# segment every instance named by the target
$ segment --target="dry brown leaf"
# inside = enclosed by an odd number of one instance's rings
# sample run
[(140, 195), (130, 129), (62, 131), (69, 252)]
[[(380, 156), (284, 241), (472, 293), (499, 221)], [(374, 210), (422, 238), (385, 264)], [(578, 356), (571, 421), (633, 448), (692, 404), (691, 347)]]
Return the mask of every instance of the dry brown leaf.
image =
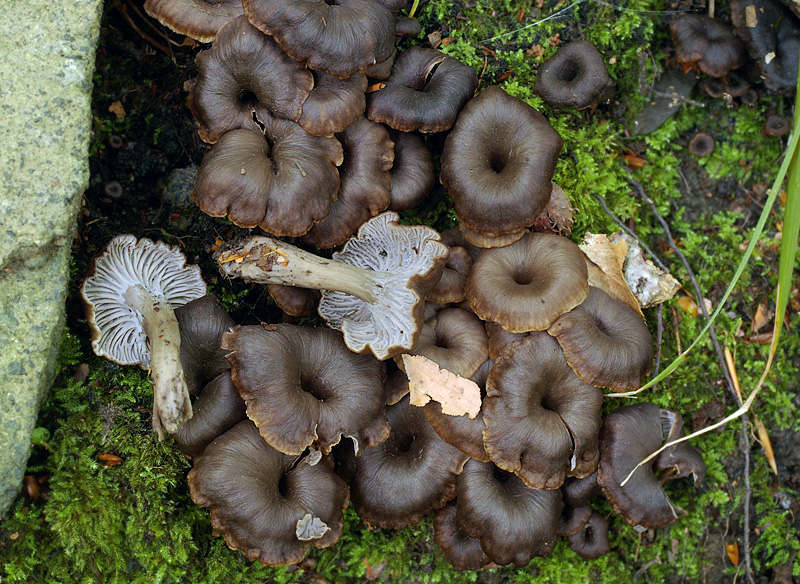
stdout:
[(683, 295), (678, 298), (677, 302), (680, 308), (685, 312), (691, 316), (695, 317), (699, 314), (699, 310), (697, 305), (693, 299), (688, 296)]
[(624, 277), (623, 268), (627, 252), (627, 243), (621, 239), (616, 242), (612, 243), (607, 235), (587, 233), (580, 246), (587, 259), (587, 266), (589, 270), (589, 285), (600, 288), (612, 297), (624, 303), (643, 316), (638, 300), (629, 287)]
[(124, 119), (126, 114), (124, 107), (120, 100), (115, 101), (109, 106), (108, 111), (114, 114), (118, 120)]
[(734, 566), (738, 566), (739, 560), (739, 554), (738, 543), (734, 541), (735, 542), (729, 543), (725, 543), (725, 550), (728, 557), (731, 562)]
[(570, 235), (572, 226), (574, 222), (574, 209), (568, 196), (564, 190), (554, 182), (551, 182), (551, 196), (547, 205), (537, 218), (532, 226), (534, 231), (551, 232), (566, 236)]
[(740, 386), (733, 356), (728, 346), (724, 346), (724, 355), (726, 363), (738, 400), (739, 404), (743, 404), (743, 398)]
[(753, 418), (753, 422), (756, 428), (759, 440), (764, 449), (766, 458), (774, 474), (778, 475), (777, 463), (774, 452), (768, 432), (765, 426), (759, 419), (754, 416)]
[(769, 322), (774, 315), (767, 307), (765, 303), (761, 302), (758, 306), (751, 325), (751, 329), (753, 333), (758, 333), (763, 326)]
[(461, 377), (445, 369), (440, 368), (438, 364), (423, 356), (414, 356), (402, 354), (403, 368), (409, 380), (410, 400), (411, 405), (424, 406), (432, 399), (440, 403), (444, 414), (455, 416), (467, 415), (474, 420), (480, 410), (481, 404), (480, 387), (472, 381)]

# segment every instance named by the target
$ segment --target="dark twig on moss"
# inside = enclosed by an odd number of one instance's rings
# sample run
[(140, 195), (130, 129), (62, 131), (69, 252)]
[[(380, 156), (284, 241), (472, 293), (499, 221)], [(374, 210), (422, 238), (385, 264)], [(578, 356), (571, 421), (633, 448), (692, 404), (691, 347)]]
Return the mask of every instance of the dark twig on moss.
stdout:
[[(709, 321), (709, 314), (704, 302), (704, 298), (697, 283), (695, 276), (685, 256), (677, 245), (665, 220), (660, 214), (655, 204), (648, 196), (639, 182), (629, 177), (629, 182), (642, 200), (648, 205), (663, 229), (669, 246), (679, 258), (687, 273), (696, 295), (698, 308), (705, 319)], [(751, 493), (749, 483), (749, 440), (746, 430), (746, 417), (742, 419), (745, 425), (743, 433), (743, 446), (745, 461), (745, 495), (743, 503), (744, 546), (744, 564), (745, 574), (749, 581), (753, 582), (749, 544), (749, 510), (751, 502)], [(715, 329), (712, 325), (709, 330), (709, 335), (725, 378), (728, 388), (737, 404), (741, 405), (741, 402), (726, 364), (723, 351), (715, 333)]]

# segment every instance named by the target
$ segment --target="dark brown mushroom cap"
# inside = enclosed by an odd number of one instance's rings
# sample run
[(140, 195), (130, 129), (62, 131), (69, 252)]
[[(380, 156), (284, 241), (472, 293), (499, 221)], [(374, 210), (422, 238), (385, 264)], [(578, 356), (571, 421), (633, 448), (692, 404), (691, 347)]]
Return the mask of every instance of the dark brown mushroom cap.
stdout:
[(440, 180), (452, 198), (457, 216), (472, 230), (493, 234), (511, 233), (532, 225), (547, 204), (551, 191), (551, 180), (563, 142), (559, 134), (542, 115), (525, 103), (510, 96), (498, 87), (492, 86), (482, 91), (463, 107), (453, 128), (445, 141), (442, 155)]
[[(413, 349), (407, 353), (413, 355), (421, 355), (437, 363), (440, 367), (464, 378), (470, 378), (488, 358), (488, 338), (483, 324), (473, 313), (454, 307), (443, 309), (424, 323), (419, 337)], [(399, 361), (400, 356), (394, 358)]]
[(428, 295), (426, 299), (428, 302), (444, 304), (463, 302), (466, 297), (466, 281), (471, 270), (473, 261), (467, 250), (462, 246), (449, 247), (449, 253), (445, 268), (439, 281), (436, 286)]
[[(296, 458), (284, 455), (268, 446), (251, 422), (246, 420), (238, 424), (210, 444), (196, 461), (187, 478), (193, 502), (210, 509), (212, 526), (221, 532), (230, 548), (241, 550), (247, 558), (269, 565), (293, 564), (300, 561), (312, 543), (317, 547), (328, 547), (337, 541), (342, 532), (343, 520), (342, 510), (348, 506), (347, 485), (323, 462), (311, 465), (308, 456), (295, 466)], [(298, 536), (307, 514), (311, 516), (316, 533), (299, 535), (303, 537), (317, 536), (303, 542)]]
[[(441, 405), (432, 399), (423, 408), (429, 422), (439, 436), (448, 443), (467, 454), (470, 458), (484, 462), (488, 462), (490, 458), (484, 447), (483, 434), (485, 426), (481, 412), (474, 418), (470, 419), (468, 415), (456, 416), (444, 414)], [(493, 360), (487, 359), (477, 370), (470, 379), (481, 387), (484, 397), (486, 380), (493, 365)]]
[(669, 24), (677, 61), (687, 65), (697, 66), (706, 75), (717, 78), (724, 77), (732, 70), (744, 65), (746, 52), (743, 44), (727, 25), (721, 21), (702, 14), (686, 14)]
[(300, 236), (307, 232), (313, 224), (327, 217), (339, 186), (338, 166), (342, 161), (341, 144), (333, 137), (312, 137), (293, 122), (269, 117), (264, 125), (273, 148), (261, 133), (243, 129), (229, 131), (207, 152), (200, 167), (192, 195), (193, 200), (203, 212), (213, 217), (227, 217), (241, 227), (261, 226), (264, 230), (277, 236)]
[(220, 32), (211, 49), (199, 53), (196, 58), (198, 73), (189, 92), (188, 105), (199, 125), (198, 133), (205, 142), (216, 143), (223, 134), (233, 129), (244, 128), (261, 131), (253, 116), (259, 120), (269, 115), (298, 120), (303, 112), (303, 106), (314, 84), (311, 73), (301, 64), (287, 56), (274, 41), (251, 25), (243, 15), (225, 26)]
[(474, 69), (436, 50), (414, 46), (399, 54), (395, 62), (390, 76), (382, 89), (369, 95), (367, 107), (367, 117), (373, 121), (386, 124), (395, 129), (405, 132), (417, 130), (424, 133), (440, 132), (451, 128), (461, 108), (472, 96), (478, 84), (477, 76)]
[(556, 489), (562, 485), (567, 474), (584, 478), (596, 470), (598, 457), (598, 434), (603, 393), (581, 381), (568, 366), (557, 343), (545, 333), (538, 332), (508, 346), (495, 363), (486, 384), (486, 396), (482, 409), (485, 426), (484, 445), (492, 460), (499, 468), (518, 474), (529, 487), (543, 489)]
[(715, 150), (715, 142), (712, 136), (704, 132), (698, 132), (691, 140), (688, 146), (688, 149), (690, 153), (698, 157), (704, 157), (710, 155)]
[(763, 133), (768, 136), (773, 137), (778, 137), (787, 133), (791, 129), (791, 124), (788, 118), (784, 116), (774, 113), (768, 115), (763, 128)]
[(393, 144), (385, 127), (374, 123), (363, 117), (337, 136), (344, 150), (344, 163), (339, 167), (340, 183), (337, 198), (332, 204), (329, 216), (316, 224), (304, 235), (303, 240), (319, 248), (329, 248), (340, 245), (356, 232), (362, 224), (388, 207), (390, 201), (391, 183), (390, 169), (394, 158)]
[(747, 81), (740, 75), (733, 71), (726, 76), (724, 87), (724, 92), (733, 97), (741, 97), (748, 91), (750, 87)]
[(344, 131), (358, 121), (364, 113), (366, 104), (367, 77), (362, 73), (357, 73), (346, 79), (339, 79), (318, 71), (314, 71), (314, 86), (302, 106), (302, 116), (297, 120), (299, 125), (310, 134), (317, 136), (327, 136)]
[(230, 378), (230, 371), (223, 371), (202, 387), (197, 398), (192, 404), (193, 416), (173, 435), (182, 453), (191, 458), (199, 457), (209, 443), (239, 422), (246, 419), (245, 404)]
[(368, 78), (378, 80), (385, 80), (389, 78), (396, 58), (399, 52), (395, 49), (390, 57), (380, 62), (371, 65), (365, 72)]
[(525, 332), (548, 329), (563, 313), (571, 310), (585, 300), (588, 290), (588, 271), (583, 254), (578, 246), (565, 237), (543, 233), (531, 233), (507, 247), (482, 250), (476, 259), (466, 285), (466, 296), (473, 311), (483, 320), (496, 322), (509, 332)]
[(586, 107), (602, 99), (614, 85), (606, 69), (602, 56), (593, 44), (588, 41), (580, 40), (561, 45), (553, 56), (540, 65), (533, 90), (540, 95), (547, 105), (556, 108), (565, 108), (569, 107), (579, 109)]
[(626, 484), (621, 487), (621, 483), (640, 461), (661, 447), (663, 442), (662, 411), (657, 405), (650, 403), (640, 403), (619, 408), (605, 417), (601, 430), (600, 447), (601, 454), (597, 477), (598, 482), (615, 512), (623, 516), (630, 525), (646, 529), (657, 529), (669, 526), (676, 522), (680, 516), (685, 516), (686, 512), (674, 505), (667, 496), (661, 484), (654, 474), (652, 463), (639, 467)]
[(268, 292), (275, 302), (276, 305), (286, 314), (297, 317), (311, 315), (316, 309), (322, 294), (317, 290), (296, 287), (277, 284), (268, 284), (267, 287)]
[(366, 522), (384, 528), (398, 529), (418, 523), (430, 511), (443, 507), (456, 493), (456, 478), (468, 457), (456, 448), (442, 441), (427, 421), (421, 408), (409, 405), (407, 397), (385, 410), (393, 431), (386, 441), (374, 448), (367, 448), (360, 457), (353, 457), (349, 448), (344, 449), (342, 460), (342, 473), (350, 485), (352, 502), (359, 517)]
[(222, 334), (235, 325), (235, 321), (220, 307), (216, 297), (207, 294), (175, 309), (175, 314), (179, 325), (181, 337), (180, 354), (187, 386), (191, 394), (196, 394), (203, 385), (221, 373), (230, 369), (230, 365), (220, 344)]
[[(791, 96), (795, 93), (798, 70), (798, 55), (800, 51), (800, 28), (797, 24), (797, 19), (782, 5), (776, 0), (733, 0), (730, 5), (732, 22), (737, 32), (757, 66), (764, 83), (769, 90)], [(748, 11), (752, 16), (748, 17)]]
[(596, 559), (610, 552), (609, 535), (608, 522), (606, 518), (593, 511), (588, 520), (578, 532), (568, 536), (568, 539), (571, 549), (586, 559)]
[(374, 446), (386, 439), (390, 430), (384, 412), (384, 366), (371, 356), (357, 355), (347, 349), (340, 333), (324, 328), (313, 329), (284, 324), (237, 327), (223, 336), (222, 347), (232, 352), (228, 356), (232, 366), (232, 378), (247, 406), (247, 416), (256, 423), (262, 436), (274, 448), (288, 454), (299, 454), (312, 445), (326, 454), (344, 437), (353, 439), (358, 454), (368, 445)]
[(250, 21), (261, 31), (274, 37), (288, 55), (307, 64), (310, 69), (320, 70), (340, 79), (346, 78), (390, 57), (395, 48), (395, 17), (390, 11), (372, 0), (339, 0), (328, 2), (324, 0), (243, 0), (244, 11)]
[(479, 541), (469, 536), (459, 525), (456, 518), (457, 512), (457, 501), (452, 501), (444, 507), (436, 511), (434, 517), (434, 540), (443, 551), (448, 561), (456, 571), (477, 570), (489, 564), (490, 560), (482, 550)]
[(395, 35), (398, 37), (415, 37), (419, 35), (422, 29), (420, 23), (416, 19), (402, 16), (398, 16), (395, 25)]
[(492, 464), (469, 459), (458, 479), (458, 494), (457, 517), (458, 523), (467, 534), (480, 541), (481, 548), (492, 561), (500, 565), (513, 564), (522, 568), (534, 557), (545, 557), (553, 551), (558, 535), (558, 527), (562, 504), (560, 491), (530, 489), (516, 476), (501, 470)]
[[(660, 477), (662, 484), (665, 480), (673, 480), (683, 478), (692, 475), (695, 486), (699, 486), (705, 480), (706, 466), (699, 452), (687, 442), (685, 441), (668, 448), (659, 454), (653, 461), (653, 466), (656, 471), (668, 471)], [(662, 432), (666, 433), (665, 442), (671, 442), (685, 435), (682, 417), (680, 413), (661, 409)]]
[(598, 288), (590, 287), (588, 296), (580, 306), (563, 315), (548, 329), (548, 333), (557, 338), (567, 361), (581, 379), (597, 387), (609, 387), (614, 391), (625, 391), (639, 388), (642, 379), (650, 372), (654, 353), (653, 341), (649, 331), (641, 317), (624, 303), (614, 299)]
[(243, 14), (242, 0), (146, 0), (144, 6), (145, 12), (175, 32), (189, 37), (202, 43), (208, 43), (213, 41), (218, 32), (225, 24)]
[(390, 171), (392, 183), (390, 209), (397, 211), (411, 209), (420, 204), (431, 191), (436, 181), (432, 155), (418, 134), (390, 130), (389, 135), (394, 143), (394, 163)]

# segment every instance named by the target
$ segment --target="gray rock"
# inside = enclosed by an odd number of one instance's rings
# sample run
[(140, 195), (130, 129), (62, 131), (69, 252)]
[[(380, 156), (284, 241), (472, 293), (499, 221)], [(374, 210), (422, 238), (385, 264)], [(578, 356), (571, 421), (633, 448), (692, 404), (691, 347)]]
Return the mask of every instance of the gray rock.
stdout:
[(194, 203), (191, 197), (192, 190), (196, 181), (197, 167), (192, 165), (188, 167), (175, 169), (170, 172), (158, 182), (158, 187), (162, 200), (167, 204), (174, 207), (183, 208), (194, 207)]
[(0, 516), (4, 515), (19, 490), (29, 450), (30, 435), (35, 424), (38, 408), (52, 381), (58, 344), (62, 333), (70, 248), (83, 190), (88, 182), (88, 148), (91, 126), (91, 81), (102, 4), (101, 0), (58, 0), (54, 3), (39, 0), (5, 2), (0, 27), (0, 144), (0, 287)]

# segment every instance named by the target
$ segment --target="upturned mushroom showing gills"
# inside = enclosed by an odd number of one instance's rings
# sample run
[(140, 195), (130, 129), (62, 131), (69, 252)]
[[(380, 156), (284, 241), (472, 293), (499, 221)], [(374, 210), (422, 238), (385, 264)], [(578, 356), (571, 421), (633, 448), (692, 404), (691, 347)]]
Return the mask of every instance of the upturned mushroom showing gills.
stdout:
[(318, 312), (332, 328), (342, 330), (347, 348), (358, 353), (371, 352), (381, 361), (414, 347), (424, 318), (424, 298), (440, 279), (447, 258), (448, 247), (441, 243), (439, 234), (428, 226), (400, 226), (397, 213), (387, 212), (368, 220), (332, 259), (324, 259), (278, 240), (263, 236), (252, 236), (243, 241), (226, 246), (217, 253), (216, 258), (222, 274), (264, 284), (275, 283), (324, 290)]
[(309, 445), (325, 454), (344, 437), (353, 439), (356, 454), (361, 454), (365, 447), (378, 445), (386, 439), (390, 430), (384, 412), (384, 365), (369, 355), (355, 355), (344, 346), (341, 333), (322, 327), (316, 328), (280, 324), (236, 327), (223, 335), (221, 345), (228, 353), (234, 383), (247, 405), (247, 414), (269, 445), (285, 454), (300, 455)]
[(340, 538), (343, 525), (342, 510), (348, 506), (349, 496), (346, 484), (332, 472), (325, 458), (315, 464), (309, 456), (299, 460), (276, 451), (264, 441), (251, 421), (244, 420), (213, 441), (196, 460), (187, 477), (192, 500), (199, 505), (210, 508), (211, 523), (224, 537), (229, 548), (241, 550), (247, 558), (269, 565), (293, 564), (300, 561), (311, 545), (322, 548), (332, 545)]
[(174, 434), (192, 415), (189, 393), (181, 363), (181, 336), (174, 308), (205, 295), (206, 287), (197, 266), (185, 266), (185, 256), (176, 248), (146, 239), (137, 240), (133, 235), (119, 235), (112, 239), (101, 254), (95, 258), (81, 290), (92, 335), (92, 346), (96, 354), (123, 365), (139, 365), (145, 370), (150, 369), (153, 381), (154, 397), (152, 424), (160, 440), (163, 436), (162, 427)]

